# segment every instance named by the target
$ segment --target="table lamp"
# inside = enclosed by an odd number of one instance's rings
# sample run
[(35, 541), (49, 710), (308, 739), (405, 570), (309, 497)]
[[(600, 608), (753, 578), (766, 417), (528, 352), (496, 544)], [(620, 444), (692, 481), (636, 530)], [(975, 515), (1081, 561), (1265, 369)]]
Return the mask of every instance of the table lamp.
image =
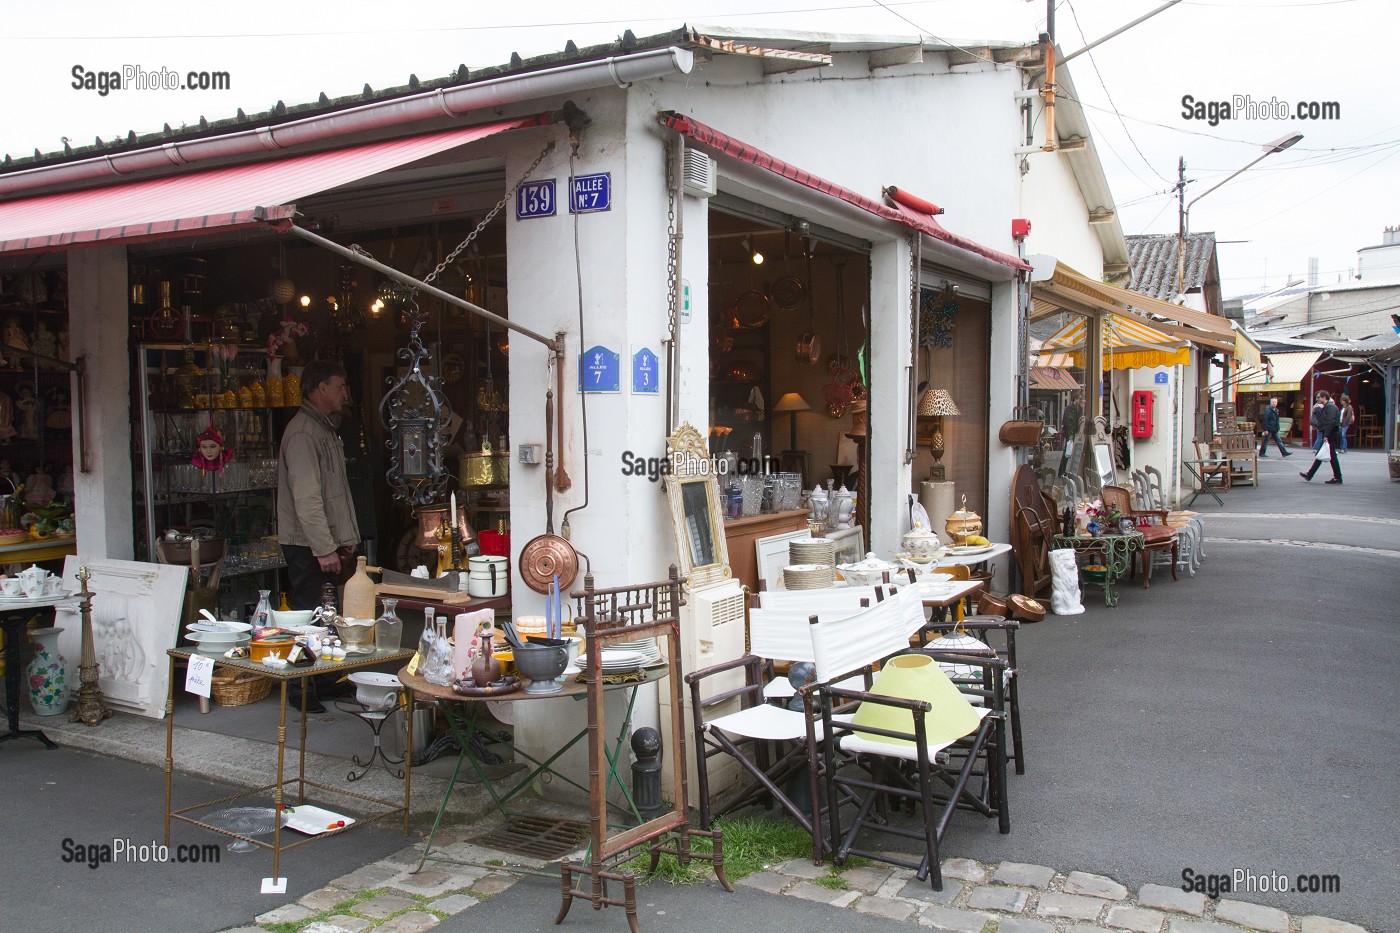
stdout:
[(946, 480), (946, 467), (941, 462), (945, 449), (944, 438), (942, 432), (942, 418), (946, 416), (959, 416), (960, 412), (947, 390), (930, 388), (924, 392), (919, 401), (917, 412), (919, 418), (933, 418), (933, 434), (930, 444), (930, 449), (935, 461), (930, 472), (930, 481), (939, 482)]
[(811, 410), (811, 407), (799, 393), (790, 392), (783, 395), (773, 407), (773, 412), (791, 412), (789, 451), (796, 452), (796, 414), (801, 411)]

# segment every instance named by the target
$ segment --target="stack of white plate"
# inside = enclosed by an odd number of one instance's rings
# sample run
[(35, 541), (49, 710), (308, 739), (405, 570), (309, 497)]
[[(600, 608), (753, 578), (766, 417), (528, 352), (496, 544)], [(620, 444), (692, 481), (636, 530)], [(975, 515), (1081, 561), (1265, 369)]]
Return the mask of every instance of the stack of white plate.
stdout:
[(605, 662), (609, 651), (618, 650), (636, 652), (644, 657), (644, 666), (649, 666), (661, 662), (661, 652), (658, 646), (656, 637), (633, 641), (615, 641), (609, 642), (604, 655)]
[(789, 541), (789, 560), (792, 565), (804, 565), (808, 564), (834, 566), (834, 543), (830, 539), (818, 538), (800, 538)]
[(835, 572), (831, 565), (799, 564), (786, 567), (783, 572), (785, 588), (789, 590), (799, 590), (818, 589), (832, 586), (835, 581)]
[[(601, 660), (600, 665), (604, 674), (617, 674), (634, 672), (642, 668), (647, 660), (641, 652), (612, 648), (604, 648), (601, 652)], [(587, 663), (587, 655), (579, 657), (578, 661), (580, 668), (584, 669)]]

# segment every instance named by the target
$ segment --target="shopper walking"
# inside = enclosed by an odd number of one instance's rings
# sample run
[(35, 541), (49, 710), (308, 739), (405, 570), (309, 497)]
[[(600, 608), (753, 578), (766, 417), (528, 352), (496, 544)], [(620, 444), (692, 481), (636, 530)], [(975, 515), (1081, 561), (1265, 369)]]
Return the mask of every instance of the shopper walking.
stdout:
[(1355, 422), (1355, 411), (1347, 394), (1341, 394), (1340, 399), (1340, 420), (1339, 424), (1341, 440), (1341, 453), (1346, 453), (1348, 448), (1347, 434), (1349, 429)]
[[(1319, 406), (1314, 417), (1313, 424), (1322, 440), (1328, 444), (1330, 463), (1333, 475), (1333, 479), (1327, 480), (1327, 484), (1342, 484), (1343, 480), (1338, 458), (1338, 452), (1341, 441), (1340, 423), (1340, 411), (1332, 401), (1329, 393), (1323, 391), (1318, 393)], [(1316, 456), (1309, 470), (1299, 474), (1306, 480), (1310, 481), (1322, 462)]]
[(1288, 457), (1292, 455), (1282, 442), (1279, 435), (1280, 425), (1280, 417), (1278, 411), (1280, 399), (1276, 397), (1270, 400), (1270, 404), (1264, 411), (1261, 422), (1261, 428), (1264, 435), (1258, 453), (1259, 457), (1266, 457), (1270, 438), (1274, 441), (1283, 457)]
[(1315, 452), (1321, 447), (1323, 436), (1318, 427), (1318, 419), (1325, 402), (1329, 397), (1329, 393), (1321, 389), (1314, 397), (1314, 404), (1309, 417), (1309, 422), (1313, 439), (1312, 446)]

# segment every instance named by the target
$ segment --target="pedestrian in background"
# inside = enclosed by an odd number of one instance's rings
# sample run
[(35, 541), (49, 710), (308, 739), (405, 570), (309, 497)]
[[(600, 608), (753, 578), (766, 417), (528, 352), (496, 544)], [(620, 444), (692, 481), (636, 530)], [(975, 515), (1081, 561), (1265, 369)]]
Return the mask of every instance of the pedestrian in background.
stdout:
[[(1332, 401), (1329, 393), (1322, 391), (1317, 396), (1320, 406), (1313, 420), (1313, 424), (1322, 440), (1328, 444), (1328, 451), (1333, 478), (1326, 481), (1327, 484), (1342, 484), (1343, 480), (1338, 459), (1338, 452), (1341, 441), (1340, 422), (1340, 410)], [(1321, 463), (1319, 451), (1308, 471), (1299, 473), (1305, 480), (1310, 481)]]
[(1330, 396), (1326, 390), (1320, 390), (1315, 394), (1314, 404), (1309, 417), (1309, 424), (1313, 434), (1313, 451), (1320, 449), (1323, 437), (1318, 425), (1318, 418), (1325, 403)]
[(1280, 424), (1280, 417), (1278, 411), (1280, 399), (1276, 397), (1270, 400), (1270, 404), (1264, 411), (1261, 422), (1261, 427), (1264, 435), (1258, 453), (1259, 457), (1266, 457), (1270, 437), (1274, 441), (1283, 456), (1288, 457), (1292, 455), (1286, 448), (1279, 436)]
[(1347, 394), (1341, 394), (1340, 399), (1340, 420), (1339, 424), (1341, 440), (1341, 453), (1347, 452), (1347, 436), (1349, 427), (1355, 423), (1355, 411)]

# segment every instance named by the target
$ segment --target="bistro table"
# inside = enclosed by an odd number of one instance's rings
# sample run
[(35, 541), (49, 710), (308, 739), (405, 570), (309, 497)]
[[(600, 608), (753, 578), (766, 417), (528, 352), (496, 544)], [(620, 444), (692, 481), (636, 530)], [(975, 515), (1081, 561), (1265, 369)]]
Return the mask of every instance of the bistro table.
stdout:
[(49, 750), (59, 747), (41, 731), (21, 729), (19, 723), (22, 682), (24, 678), (24, 649), (27, 639), (27, 622), (36, 615), (35, 610), (45, 610), (51, 613), (60, 605), (76, 605), (79, 597), (62, 594), (39, 597), (0, 597), (0, 626), (3, 626), (5, 654), (4, 686), (7, 709), (8, 731), (0, 735), (0, 742), (26, 737), (38, 738)]
[[(584, 727), (545, 760), (541, 761), (511, 744), (514, 753), (535, 766), (506, 790), (497, 788), (473, 746), (472, 737), (483, 702), (515, 702), (561, 700), (584, 701), (587, 696), (587, 686), (570, 673), (561, 690), (547, 694), (526, 693), (522, 688), (509, 693), (472, 696), (457, 693), (450, 687), (430, 683), (418, 674), (410, 674), (405, 668), (398, 675), (411, 700), (434, 702), (443, 713), (459, 744), (459, 755), (436, 818), (414, 871), (420, 870), (426, 859), (454, 862), (458, 860), (429, 855), (464, 761), (469, 763), (499, 812), (508, 820), (515, 815), (506, 807), (510, 800), (531, 786), (541, 774), (548, 774), (587, 794), (590, 789), (553, 768), (554, 763), (568, 751), (588, 736), (588, 726)], [(630, 733), (637, 688), (668, 676), (669, 666), (663, 666), (642, 668), (634, 678), (625, 675), (616, 682), (604, 682), (603, 691), (628, 690), (627, 707), (612, 749), (607, 753), (608, 773), (603, 791), (605, 799), (615, 781), (628, 804), (624, 809), (639, 823), (643, 822), (619, 769), (628, 762), (624, 749)]]
[[(405, 837), (409, 832), (409, 783), (405, 778), (403, 802), (388, 801), (307, 780), (305, 775), (307, 678), (322, 674), (342, 674), (379, 665), (401, 665), (413, 657), (412, 650), (374, 650), (369, 654), (349, 655), (342, 661), (319, 661), (308, 667), (287, 666), (279, 670), (247, 660), (212, 657), (216, 669), (258, 674), (273, 680), (279, 688), (276, 781), (244, 792), (172, 810), (171, 779), (174, 761), (174, 699), (177, 688), (176, 661), (188, 662), (196, 652), (189, 648), (168, 649), (170, 674), (166, 705), (167, 741), (165, 764), (165, 844), (169, 846), (171, 820), (178, 820), (273, 850), (273, 879), (279, 878), (280, 855), (283, 851), (372, 822), (401, 814)], [(276, 820), (272, 844), (211, 825), (187, 814), (244, 797), (273, 792), (273, 812), (281, 814), (284, 800), (284, 786), (295, 785), (295, 807), (304, 804), (308, 786), (387, 809), (382, 813), (358, 820), (340, 829), (329, 829), (288, 845), (282, 843), (281, 819)], [(298, 773), (296, 777), (283, 777), (286, 742), (287, 688), (291, 682), (299, 682), (301, 689), (301, 712)], [(408, 716), (406, 748), (412, 748), (412, 716)]]
[(937, 567), (944, 567), (956, 565), (973, 566), (984, 563), (1010, 552), (1013, 547), (1008, 543), (995, 543), (987, 546), (987, 550), (964, 554), (956, 554), (950, 553), (945, 549), (934, 562)]
[(1078, 554), (1092, 554), (1100, 559), (1105, 569), (1102, 585), (1092, 580), (1084, 582), (1103, 586), (1105, 606), (1114, 607), (1118, 602), (1118, 594), (1114, 587), (1115, 582), (1130, 570), (1134, 552), (1143, 549), (1144, 537), (1141, 532), (1134, 531), (1127, 534), (1104, 534), (1096, 536), (1058, 534), (1054, 536), (1055, 548), (1070, 548)]
[(1223, 501), (1208, 482), (1203, 474), (1198, 468), (1205, 465), (1218, 466), (1225, 466), (1226, 470), (1230, 469), (1229, 462), (1218, 458), (1209, 459), (1182, 459), (1181, 462), (1184, 468), (1196, 479), (1197, 484), (1191, 499), (1186, 502), (1184, 508), (1189, 509), (1198, 497), (1203, 493), (1208, 494), (1220, 505), (1224, 505)]

